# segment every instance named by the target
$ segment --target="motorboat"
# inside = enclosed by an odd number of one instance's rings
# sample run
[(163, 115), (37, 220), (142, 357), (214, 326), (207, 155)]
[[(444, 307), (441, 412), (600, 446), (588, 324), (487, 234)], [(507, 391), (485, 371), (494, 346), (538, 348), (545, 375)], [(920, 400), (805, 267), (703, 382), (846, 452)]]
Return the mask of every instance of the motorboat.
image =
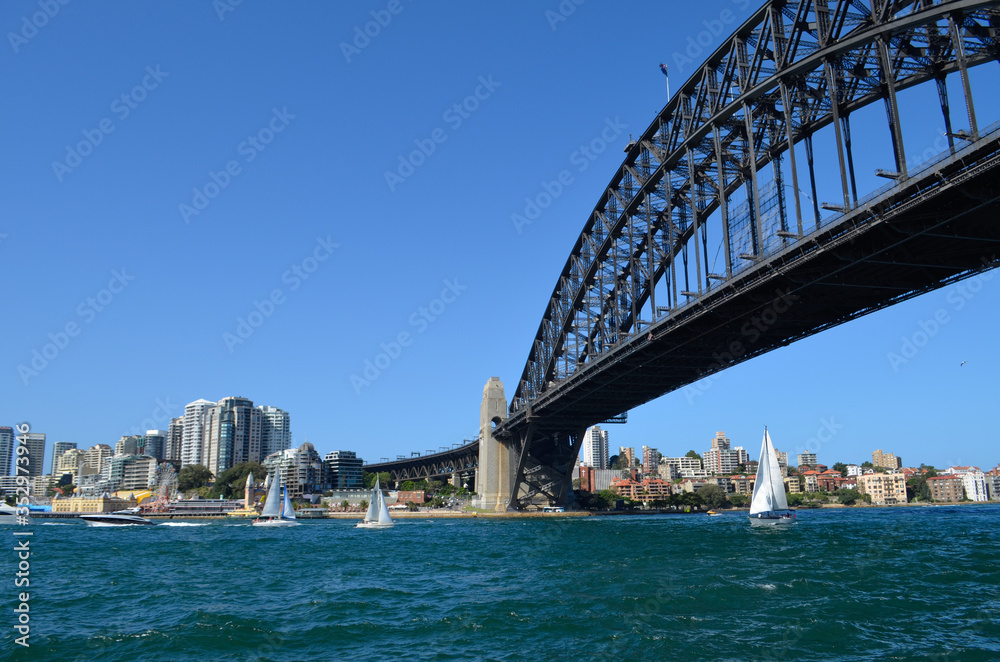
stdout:
[(110, 513), (93, 513), (81, 515), (80, 519), (84, 520), (89, 526), (117, 526), (140, 525), (155, 525), (156, 523), (139, 515), (140, 509), (139, 511), (139, 507), (117, 511)]

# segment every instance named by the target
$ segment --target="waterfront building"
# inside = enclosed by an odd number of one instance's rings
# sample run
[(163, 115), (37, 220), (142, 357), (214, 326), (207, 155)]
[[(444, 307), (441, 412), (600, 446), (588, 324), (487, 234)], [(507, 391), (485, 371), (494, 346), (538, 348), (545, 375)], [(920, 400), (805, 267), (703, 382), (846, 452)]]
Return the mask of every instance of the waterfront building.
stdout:
[(599, 426), (595, 425), (586, 430), (582, 444), (583, 448), (583, 464), (596, 469), (609, 469), (609, 433)]
[(298, 498), (305, 494), (323, 492), (326, 488), (323, 482), (325, 472), (322, 459), (311, 444), (307, 442), (298, 448), (288, 449), (269, 455), (262, 463), (267, 469), (273, 481), (275, 474), (280, 471), (281, 479), (283, 483), (287, 488), (290, 497)]
[[(43, 476), (44, 454), (46, 437), (45, 433), (33, 433), (29, 432), (18, 436), (20, 440), (26, 447), (28, 460), (27, 468), (28, 470), (27, 475), (33, 477)], [(14, 453), (16, 456), (16, 448)]]
[(989, 493), (989, 500), (994, 501), (1000, 500), (1000, 472), (992, 471), (985, 475), (985, 479), (988, 495)]
[(144, 455), (139, 455), (126, 458), (123, 464), (122, 478), (117, 490), (148, 490), (154, 483), (157, 464), (156, 458)]
[(657, 449), (644, 445), (642, 448), (642, 468), (644, 474), (656, 474), (658, 469), (659, 453)]
[(400, 490), (397, 494), (397, 503), (405, 504), (408, 503), (413, 503), (417, 505), (423, 505), (427, 500), (425, 491), (421, 490), (404, 491)]
[(619, 495), (620, 497), (642, 502), (646, 504), (655, 500), (667, 500), (672, 493), (672, 484), (660, 478), (653, 478), (647, 477), (640, 481), (631, 478), (627, 479), (619, 477), (612, 481), (610, 489)]
[(143, 441), (140, 447), (140, 454), (152, 457), (158, 461), (162, 461), (166, 459), (165, 454), (166, 443), (169, 432), (162, 430), (147, 430)]
[(35, 476), (31, 478), (30, 488), (32, 497), (46, 497), (53, 484), (53, 478), (50, 474), (48, 475)]
[(205, 436), (204, 432), (207, 410), (215, 406), (215, 403), (204, 399), (200, 399), (186, 404), (183, 425), (183, 439), (181, 451), (181, 460), (182, 466), (196, 464), (207, 465), (207, 450), (205, 446)]
[(324, 463), (327, 473), (327, 477), (324, 484), (332, 489), (342, 490), (347, 489), (359, 489), (364, 487), (363, 472), (363, 460), (357, 457), (356, 452), (343, 450), (329, 452), (324, 459)]
[(986, 476), (982, 471), (974, 470), (970, 470), (961, 475), (965, 492), (965, 497), (969, 500), (976, 502), (984, 502), (989, 500), (989, 494), (987, 489)]
[(957, 466), (952, 466), (943, 471), (943, 474), (947, 474), (959, 476), (963, 476), (971, 472), (980, 472), (981, 470), (975, 466), (969, 466), (955, 465)]
[(962, 477), (951, 474), (945, 474), (928, 478), (926, 482), (930, 490), (932, 501), (945, 502), (958, 502), (964, 499), (964, 482)]
[(623, 470), (603, 469), (597, 469), (584, 465), (580, 465), (580, 489), (583, 491), (594, 493), (604, 490), (610, 489), (612, 480), (617, 477), (621, 477)]
[(906, 494), (906, 479), (901, 473), (874, 473), (867, 475), (863, 475), (857, 478), (859, 492), (870, 496), (872, 505), (891, 505), (908, 502)]
[(110, 446), (106, 444), (97, 444), (85, 451), (84, 464), (93, 469), (98, 473), (104, 472), (112, 455), (112, 450)]
[(8, 426), (0, 426), (0, 476), (6, 476), (11, 475), (11, 466), (15, 443), (15, 437), (13, 428)]
[(816, 477), (817, 486), (820, 491), (831, 492), (838, 489), (838, 480), (841, 479), (841, 475), (839, 471), (829, 469), (818, 473)]
[(114, 497), (106, 493), (96, 497), (88, 497), (76, 496), (63, 498), (59, 497), (54, 498), (52, 502), (52, 513), (109, 513), (138, 506), (136, 498), (126, 499)]
[(0, 476), (0, 492), (4, 495), (15, 494), (18, 486), (17, 481), (17, 477), (12, 475), (13, 476)]
[(802, 489), (801, 482), (798, 475), (785, 477), (783, 481), (787, 492), (790, 493), (801, 493)]
[(804, 485), (804, 493), (816, 493), (819, 489), (817, 479), (818, 472), (811, 470), (806, 470), (799, 473), (803, 479)]
[(880, 467), (888, 469), (895, 469), (903, 467), (901, 459), (892, 453), (884, 453), (880, 448), (872, 453), (872, 464), (876, 467)]
[(847, 477), (837, 477), (834, 479), (835, 485), (835, 489), (857, 489), (857, 476), (849, 476)]
[(729, 476), (713, 476), (705, 478), (705, 484), (712, 484), (718, 486), (723, 492), (728, 494), (733, 492), (733, 487)]
[(265, 457), (274, 453), (286, 450), (291, 447), (291, 439), (290, 416), (288, 412), (272, 406), (259, 406), (261, 418), (261, 456)]
[(745, 465), (749, 460), (749, 456), (746, 450), (742, 447), (731, 448), (731, 440), (725, 436), (724, 431), (719, 431), (711, 442), (711, 448), (703, 454), (704, 468), (709, 474), (728, 475), (736, 472), (741, 465)]
[(50, 474), (57, 475), (57, 469), (60, 458), (66, 451), (77, 448), (77, 444), (74, 442), (69, 442), (62, 441), (58, 442), (54, 442), (53, 447), (52, 458), (50, 470)]
[(800, 467), (805, 466), (814, 467), (817, 463), (817, 456), (815, 452), (808, 452), (801, 453), (797, 455), (797, 466)]
[(846, 464), (847, 474), (848, 477), (854, 477), (862, 475), (862, 467), (858, 465), (854, 464)]

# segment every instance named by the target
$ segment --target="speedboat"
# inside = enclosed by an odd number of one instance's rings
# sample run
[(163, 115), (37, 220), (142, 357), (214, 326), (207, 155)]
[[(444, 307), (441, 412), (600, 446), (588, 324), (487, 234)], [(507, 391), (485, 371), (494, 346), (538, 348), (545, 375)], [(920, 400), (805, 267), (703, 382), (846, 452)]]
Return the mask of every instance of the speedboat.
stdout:
[(720, 516), (723, 514), (710, 509), (706, 514), (709, 516)]
[(97, 513), (80, 515), (80, 519), (84, 520), (89, 526), (114, 526), (137, 525), (155, 525), (156, 523), (138, 515), (139, 507), (109, 513)]
[(2, 504), (0, 507), (0, 525), (7, 524), (15, 525), (16, 524), (31, 524), (30, 516), (22, 516), (20, 522), (18, 519), (17, 510), (15, 507)]

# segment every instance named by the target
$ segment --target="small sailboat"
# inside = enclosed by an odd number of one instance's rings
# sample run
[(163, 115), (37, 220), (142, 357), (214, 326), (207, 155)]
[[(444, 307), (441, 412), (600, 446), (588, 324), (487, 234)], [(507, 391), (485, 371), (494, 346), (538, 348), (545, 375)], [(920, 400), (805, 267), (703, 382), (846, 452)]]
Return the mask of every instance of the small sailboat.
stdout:
[[(281, 484), (280, 475), (276, 474), (270, 484), (264, 506), (259, 518), (251, 522), (255, 526), (293, 526), (298, 524), (287, 493)], [(279, 493), (283, 494), (283, 497), (279, 497)]]
[(365, 518), (357, 525), (357, 528), (391, 528), (394, 524), (389, 514), (380, 486), (378, 477), (376, 475), (376, 481)]
[(752, 526), (795, 523), (796, 513), (788, 508), (784, 487), (777, 456), (766, 427), (765, 427), (757, 473), (750, 507), (749, 516)]

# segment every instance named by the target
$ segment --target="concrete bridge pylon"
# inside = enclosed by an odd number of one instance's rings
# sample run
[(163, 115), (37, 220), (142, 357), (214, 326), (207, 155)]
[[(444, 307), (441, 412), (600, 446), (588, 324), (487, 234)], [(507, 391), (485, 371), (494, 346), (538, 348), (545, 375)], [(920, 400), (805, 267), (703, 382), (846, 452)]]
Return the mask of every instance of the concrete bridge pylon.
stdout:
[(474, 505), (479, 508), (492, 509), (498, 512), (506, 512), (510, 500), (516, 466), (513, 450), (509, 445), (500, 442), (494, 435), (493, 431), (507, 419), (507, 405), (502, 381), (497, 377), (491, 377), (484, 387), (480, 413), (480, 436), (478, 469), (475, 482), (477, 494)]

